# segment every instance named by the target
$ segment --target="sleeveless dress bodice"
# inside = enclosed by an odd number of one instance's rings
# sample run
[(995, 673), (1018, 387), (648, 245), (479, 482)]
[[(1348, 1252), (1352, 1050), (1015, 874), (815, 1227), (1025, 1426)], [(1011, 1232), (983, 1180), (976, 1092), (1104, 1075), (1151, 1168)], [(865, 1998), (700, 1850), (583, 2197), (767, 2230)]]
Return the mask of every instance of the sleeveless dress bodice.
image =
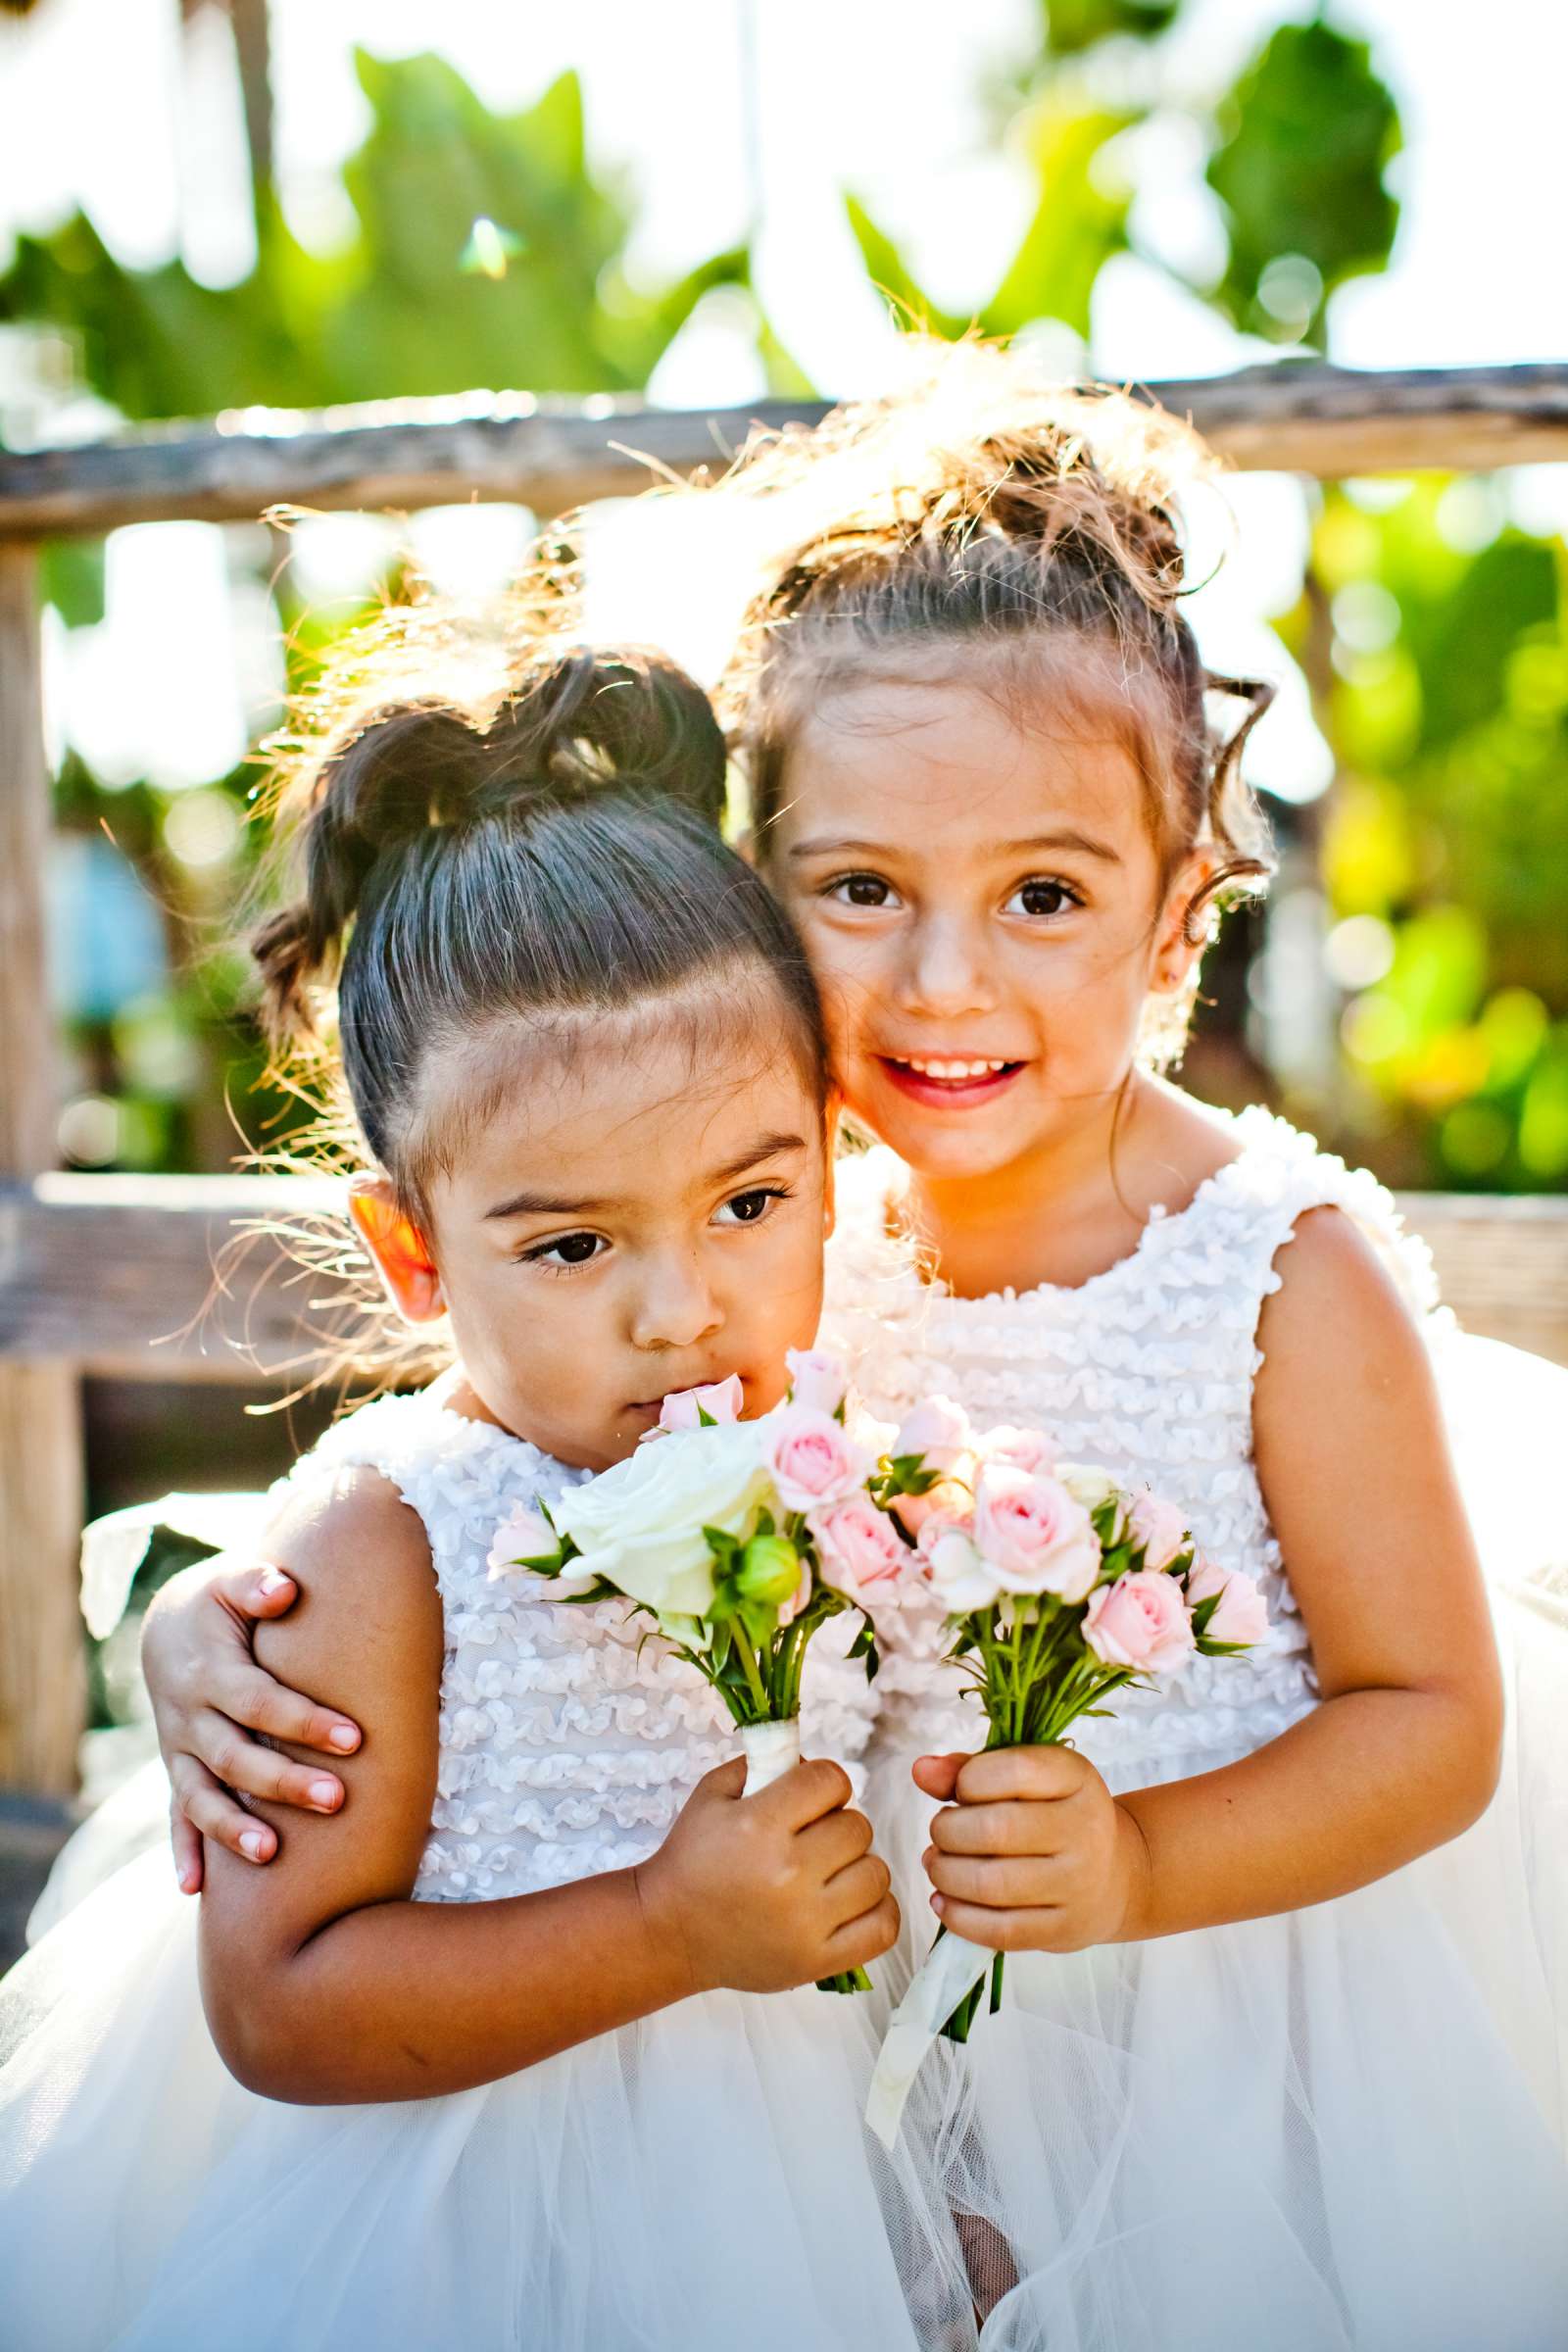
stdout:
[[(341, 1421), (290, 1475), (289, 1484), (352, 1467), (371, 1467), (392, 1483), (425, 1527), (444, 1618), (437, 1795), (415, 1890), (416, 1900), (482, 1900), (522, 1893), (643, 1862), (657, 1849), (701, 1777), (735, 1752), (734, 1724), (715, 1693), (625, 1601), (564, 1604), (527, 1570), (492, 1580), (486, 1560), (500, 1524), (519, 1505), (552, 1502), (586, 1478), (499, 1427), (459, 1415), (443, 1403), (441, 1383), (416, 1396), (387, 1397)], [(847, 1618), (824, 1627), (808, 1649), (803, 1685), (803, 1739), (807, 1755), (829, 1755), (855, 1771), (869, 1736), (875, 1700), (862, 1669), (842, 1654), (854, 1631)]]
[[(1153, 1213), (1132, 1254), (1084, 1284), (962, 1298), (919, 1279), (906, 1246), (890, 1237), (890, 1219), (908, 1172), (882, 1147), (841, 1169), (839, 1228), (831, 1253), (823, 1341), (848, 1354), (871, 1411), (896, 1421), (924, 1396), (952, 1395), (981, 1427), (1012, 1423), (1043, 1429), (1062, 1461), (1098, 1463), (1129, 1488), (1148, 1488), (1181, 1506), (1200, 1545), (1223, 1566), (1254, 1577), (1268, 1602), (1270, 1637), (1243, 1657), (1196, 1658), (1174, 1682), (1118, 1692), (1115, 1716), (1076, 1726), (1075, 1740), (1116, 1788), (1190, 1773), (1252, 1750), (1285, 1731), (1317, 1702), (1309, 1642), (1263, 1499), (1252, 1455), (1251, 1410), (1260, 1307), (1281, 1279), (1273, 1261), (1305, 1208), (1332, 1203), (1352, 1214), (1387, 1255), (1412, 1307), (1425, 1316), (1436, 1300), (1428, 1253), (1402, 1231), (1392, 1200), (1367, 1173), (1351, 1173), (1284, 1122), (1252, 1110), (1233, 1122), (1239, 1155), (1201, 1185), (1185, 1210)], [(955, 1671), (939, 1664), (944, 1629), (936, 1613), (904, 1610), (884, 1628), (879, 1746), (944, 1750), (975, 1745), (979, 1719)]]

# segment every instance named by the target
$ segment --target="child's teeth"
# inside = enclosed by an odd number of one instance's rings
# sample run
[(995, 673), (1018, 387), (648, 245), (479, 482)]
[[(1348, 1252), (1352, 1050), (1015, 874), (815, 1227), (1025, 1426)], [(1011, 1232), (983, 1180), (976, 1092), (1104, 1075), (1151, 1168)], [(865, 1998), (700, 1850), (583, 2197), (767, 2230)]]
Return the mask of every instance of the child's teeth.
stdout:
[(971, 1060), (942, 1059), (925, 1059), (907, 1057), (906, 1065), (917, 1073), (943, 1080), (956, 1080), (974, 1078), (997, 1073), (1009, 1065), (1004, 1060), (981, 1059)]

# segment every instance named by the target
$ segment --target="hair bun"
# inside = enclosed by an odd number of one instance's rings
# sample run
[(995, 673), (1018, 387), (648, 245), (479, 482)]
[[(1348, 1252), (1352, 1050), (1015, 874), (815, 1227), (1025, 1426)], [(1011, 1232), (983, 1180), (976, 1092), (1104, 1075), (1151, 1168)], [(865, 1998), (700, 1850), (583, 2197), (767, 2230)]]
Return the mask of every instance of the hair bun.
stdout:
[(504, 700), (485, 738), (495, 755), (495, 771), (479, 790), (475, 814), (497, 814), (528, 797), (614, 789), (672, 801), (718, 824), (724, 809), (727, 758), (723, 735), (707, 693), (683, 670), (656, 648), (621, 648), (608, 653), (579, 645), (559, 653), (516, 684)]
[(718, 828), (726, 790), (726, 743), (709, 697), (678, 665), (654, 648), (537, 647), (502, 692), (466, 706), (446, 696), (413, 694), (371, 705), (315, 746), (283, 800), (297, 811), (293, 835), (304, 865), (302, 900), (266, 922), (253, 941), (274, 1031), (309, 1026), (308, 986), (335, 970), (348, 931), (375, 876), (435, 832), (496, 821), (525, 822), (530, 811), (591, 793), (620, 793), (682, 806)]

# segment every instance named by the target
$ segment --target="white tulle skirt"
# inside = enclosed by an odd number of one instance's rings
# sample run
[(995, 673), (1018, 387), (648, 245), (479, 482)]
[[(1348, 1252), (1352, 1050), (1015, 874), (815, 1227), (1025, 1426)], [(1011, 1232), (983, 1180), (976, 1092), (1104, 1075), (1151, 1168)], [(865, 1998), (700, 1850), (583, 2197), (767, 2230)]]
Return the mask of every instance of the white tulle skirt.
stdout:
[[(1509, 1697), (1506, 1752), (1497, 1795), (1482, 1821), (1456, 1842), (1353, 1895), (1296, 1913), (1082, 1955), (1009, 1955), (1003, 2012), (979, 2018), (967, 2046), (937, 2045), (912, 2091), (905, 2129), (933, 2159), (970, 2263), (983, 2352), (1547, 2352), (1568, 2344), (1568, 1537), (1542, 1508), (1543, 1471), (1568, 1439), (1568, 1374), (1489, 1343), (1451, 1344), (1442, 1373), (1461, 1472), (1486, 1561)], [(913, 1709), (906, 1740), (886, 1726), (866, 1796), (905, 1909), (905, 1936), (889, 1987), (896, 1996), (935, 1931), (920, 1857), (932, 1809), (908, 1781), (919, 1722)], [(1147, 1756), (1127, 1785), (1176, 1776)]]
[(702, 1996), (479, 2090), (396, 2106), (297, 2108), (255, 2097), (228, 2078), (205, 2030), (196, 1976), (196, 1905), (179, 1897), (164, 1853), (130, 1862), (36, 1945), (0, 1993), (0, 2344), (15, 2352), (878, 2352), (962, 2341), (973, 2329), (947, 2219), (923, 2216), (912, 2146), (889, 2167), (863, 2131), (859, 2113), (877, 2036), (866, 2000), (801, 1993)]

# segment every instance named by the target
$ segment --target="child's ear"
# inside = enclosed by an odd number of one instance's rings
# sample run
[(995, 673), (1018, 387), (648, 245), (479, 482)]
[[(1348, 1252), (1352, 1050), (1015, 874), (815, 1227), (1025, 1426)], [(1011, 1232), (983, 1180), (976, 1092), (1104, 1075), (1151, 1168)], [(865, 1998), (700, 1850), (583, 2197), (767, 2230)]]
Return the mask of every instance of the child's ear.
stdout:
[(1169, 886), (1156, 928), (1152, 985), (1157, 994), (1175, 994), (1183, 987), (1197, 958), (1201, 955), (1208, 933), (1206, 889), (1219, 863), (1213, 847), (1204, 845), (1192, 851), (1178, 869)]
[(407, 1322), (419, 1324), (437, 1321), (447, 1312), (440, 1277), (423, 1236), (397, 1204), (390, 1182), (384, 1177), (362, 1176), (352, 1181), (349, 1194), (349, 1213), (357, 1233), (373, 1259), (392, 1303)]

